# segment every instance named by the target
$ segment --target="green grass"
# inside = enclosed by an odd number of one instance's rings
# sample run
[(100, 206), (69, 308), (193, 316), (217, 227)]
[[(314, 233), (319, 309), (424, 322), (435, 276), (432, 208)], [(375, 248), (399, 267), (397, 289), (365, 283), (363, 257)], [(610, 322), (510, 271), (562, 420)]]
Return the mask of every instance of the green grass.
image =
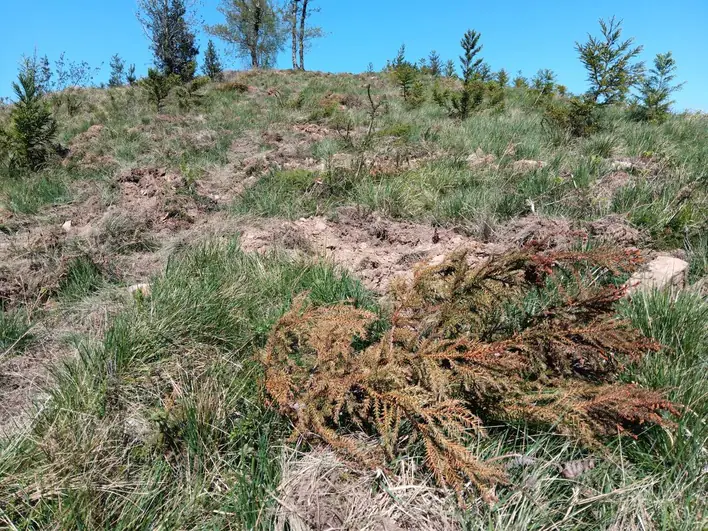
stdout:
[(9, 355), (13, 353), (19, 353), (32, 342), (33, 338), (31, 332), (32, 323), (24, 310), (5, 310), (0, 307), (0, 356)]
[[(366, 84), (371, 82), (374, 99), (386, 98), (376, 122), (374, 141), (364, 158), (426, 156), (426, 162), (385, 175), (343, 171), (272, 170), (264, 174), (233, 203), (232, 214), (284, 218), (331, 214), (341, 205), (356, 205), (392, 218), (460, 227), (473, 231), (484, 222), (492, 226), (531, 213), (590, 221), (617, 212), (647, 233), (649, 248), (687, 249), (693, 282), (708, 274), (707, 117), (675, 115), (661, 125), (631, 122), (621, 106), (601, 110), (600, 132), (579, 140), (543, 126), (541, 110), (526, 91), (507, 88), (505, 111), (482, 110), (461, 124), (429, 100), (415, 111), (406, 108), (388, 77), (322, 76), (309, 72), (277, 73), (239, 73), (239, 80), (256, 90), (224, 91), (208, 86), (201, 105), (184, 114), (168, 101), (165, 117), (157, 117), (139, 88), (85, 91), (83, 108), (72, 118), (61, 112), (59, 141), (65, 146), (94, 123), (106, 127), (86, 153), (114, 159), (118, 168), (94, 169), (58, 165), (18, 179), (0, 175), (0, 220), (7, 209), (13, 238), (38, 220), (58, 229), (66, 211), (49, 208), (72, 201), (72, 184), (99, 178), (107, 191), (124, 167), (162, 167), (182, 175), (193, 190), (215, 170), (238, 168), (233, 141), (259, 137), (263, 131), (282, 131), (288, 142), (292, 125), (312, 120), (331, 130), (328, 137), (308, 140), (313, 158), (325, 163), (339, 152), (356, 152), (332, 130), (349, 119), (358, 135), (368, 126)], [(191, 247), (170, 261), (164, 274), (153, 282), (151, 297), (130, 299), (103, 336), (76, 338), (77, 357), (58, 367), (50, 402), (29, 434), (0, 443), (0, 523), (23, 529), (268, 529), (274, 489), (279, 480), (280, 449), (291, 428), (264, 404), (260, 365), (254, 359), (274, 323), (299, 292), (322, 304), (351, 299), (370, 308), (376, 303), (352, 278), (325, 264), (293, 262), (280, 255), (245, 255), (233, 241)], [(686, 406), (675, 430), (648, 429), (638, 440), (614, 439), (594, 454), (599, 466), (575, 480), (561, 479), (555, 465), (589, 455), (568, 440), (523, 426), (493, 428), (476, 450), (484, 458), (516, 453), (538, 457), (536, 464), (511, 471), (514, 487), (498, 489), (499, 502), (493, 508), (473, 507), (459, 516), (467, 529), (705, 529), (705, 467), (708, 338), (706, 301), (686, 293), (639, 295), (621, 305), (620, 313), (666, 346), (626, 372), (625, 379), (668, 390), (672, 399)], [(88, 244), (100, 247), (100, 265), (85, 256), (66, 258), (77, 249), (56, 244), (57, 261), (69, 259), (56, 296), (63, 309), (90, 304), (113, 280), (112, 257), (154, 251), (162, 245), (150, 226), (127, 213), (107, 218), (92, 214), (88, 222), (98, 229)], [(595, 186), (617, 158), (638, 157), (659, 163), (656, 170), (631, 169), (632, 180), (608, 201), (595, 202)], [(27, 310), (20, 308), (0, 312), (0, 352), (20, 352), (33, 341)], [(545, 160), (545, 168), (520, 175), (512, 170), (514, 160)], [(492, 165), (469, 168), (465, 159), (478, 149), (497, 158)], [(347, 109), (332, 104), (332, 94), (348, 96)], [(526, 301), (534, 308), (545, 301)]]
[[(164, 528), (197, 529), (239, 526), (245, 529), (269, 528), (267, 506), (273, 502), (272, 492), (279, 479), (278, 450), (290, 428), (263, 404), (259, 364), (253, 358), (274, 322), (300, 292), (319, 304), (350, 300), (370, 307), (374, 302), (358, 283), (327, 265), (292, 262), (275, 255), (260, 257), (241, 253), (236, 242), (204, 244), (171, 261), (164, 276), (154, 281), (151, 297), (135, 300), (117, 317), (101, 343), (87, 339), (77, 345), (79, 356), (57, 371), (57, 386), (50, 391), (52, 398), (29, 436), (5, 442), (0, 450), (0, 503), (5, 518), (24, 528), (102, 528), (121, 529)], [(32, 499), (30, 492), (42, 493)]]
[(81, 255), (71, 260), (67, 266), (66, 270), (58, 286), (58, 296), (67, 301), (75, 301), (85, 297), (97, 291), (108, 282), (105, 272), (89, 257), (85, 255)]
[(0, 175), (0, 206), (18, 214), (37, 214), (43, 208), (68, 201), (70, 197), (66, 174), (61, 171), (50, 170), (36, 175), (24, 175), (16, 177), (4, 178)]

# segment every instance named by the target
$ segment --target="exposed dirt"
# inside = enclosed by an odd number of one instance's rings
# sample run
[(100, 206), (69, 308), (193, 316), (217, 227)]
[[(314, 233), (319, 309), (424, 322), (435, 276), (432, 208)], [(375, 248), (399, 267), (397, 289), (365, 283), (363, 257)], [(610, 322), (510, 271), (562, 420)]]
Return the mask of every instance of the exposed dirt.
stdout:
[(89, 127), (86, 131), (75, 136), (70, 142), (68, 152), (63, 162), (64, 165), (73, 164), (77, 164), (81, 167), (88, 168), (98, 168), (116, 165), (117, 161), (111, 156), (95, 152), (96, 145), (99, 139), (105, 130), (105, 126), (98, 124)]
[(475, 255), (486, 256), (502, 249), (494, 244), (483, 244), (448, 229), (438, 229), (425, 225), (383, 219), (374, 215), (361, 213), (355, 208), (341, 208), (335, 218), (313, 217), (295, 221), (269, 220), (258, 220), (243, 228), (242, 245), (245, 250), (261, 252), (276, 247), (327, 257), (356, 274), (368, 288), (383, 292), (394, 277), (399, 275), (412, 276), (412, 266), (418, 262), (438, 259), (442, 255), (462, 247), (468, 248)]
[(189, 224), (204, 210), (204, 205), (197, 204), (195, 196), (190, 194), (182, 177), (158, 168), (136, 168), (128, 171), (119, 176), (118, 181), (120, 193), (117, 204), (121, 209), (156, 225), (173, 229)]

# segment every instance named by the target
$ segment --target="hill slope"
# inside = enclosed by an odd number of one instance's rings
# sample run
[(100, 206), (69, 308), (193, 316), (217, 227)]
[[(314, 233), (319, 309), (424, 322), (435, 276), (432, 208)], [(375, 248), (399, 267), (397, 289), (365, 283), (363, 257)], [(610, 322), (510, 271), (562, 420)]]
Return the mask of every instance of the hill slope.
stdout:
[[(689, 282), (697, 287), (674, 296), (651, 293), (623, 302), (618, 309), (645, 333), (667, 345), (621, 377), (654, 388), (669, 388), (672, 400), (687, 406), (676, 430), (650, 429), (637, 440), (611, 440), (580, 478), (557, 470), (590, 454), (571, 440), (525, 424), (495, 428), (475, 452), (490, 459), (527, 456), (492, 510), (480, 502), (446, 523), (423, 511), (411, 494), (408, 512), (386, 506), (399, 528), (469, 524), (467, 528), (556, 529), (693, 529), (705, 524), (705, 381), (708, 311), (704, 281), (708, 270), (708, 118), (703, 115), (675, 115), (662, 125), (631, 122), (622, 106), (600, 109), (600, 132), (574, 139), (547, 120), (535, 94), (525, 89), (504, 88), (505, 105), (488, 106), (459, 123), (431, 101), (410, 109), (386, 74), (344, 75), (274, 71), (232, 74), (190, 96), (173, 93), (163, 114), (157, 114), (138, 87), (80, 91), (80, 110), (69, 117), (63, 107), (55, 109), (66, 156), (36, 174), (0, 177), (0, 408), (7, 437), (0, 450), (0, 515), (19, 528), (73, 527), (270, 528), (278, 497), (288, 511), (305, 499), (286, 486), (276, 492), (282, 472), (308, 478), (310, 461), (281, 456), (291, 426), (264, 402), (260, 367), (253, 357), (298, 292), (325, 305), (347, 300), (385, 314), (386, 292), (394, 277), (410, 277), (416, 262), (439, 263), (444, 255), (464, 245), (474, 261), (515, 250), (535, 240), (556, 251), (609, 242), (624, 249), (639, 248), (647, 259), (660, 251), (684, 258), (690, 263)], [(373, 508), (384, 502), (348, 485), (343, 463), (324, 452), (324, 469), (336, 471), (343, 490), (308, 493), (331, 506), (333, 520), (348, 510), (341, 497), (359, 495)], [(395, 485), (416, 485), (443, 511), (449, 493), (425, 484), (428, 478), (404, 468)], [(361, 485), (379, 480), (356, 469)]]

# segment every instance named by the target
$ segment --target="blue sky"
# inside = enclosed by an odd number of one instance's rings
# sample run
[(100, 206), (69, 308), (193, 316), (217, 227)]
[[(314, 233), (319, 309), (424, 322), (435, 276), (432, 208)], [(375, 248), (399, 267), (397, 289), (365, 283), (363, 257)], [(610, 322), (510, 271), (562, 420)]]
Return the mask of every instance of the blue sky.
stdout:
[[(679, 67), (678, 77), (687, 84), (676, 96), (677, 109), (708, 110), (708, 0), (594, 0), (590, 2), (551, 0), (540, 1), (518, 0), (496, 1), (452, 0), (433, 2), (425, 0), (314, 0), (323, 10), (312, 19), (329, 34), (315, 43), (306, 60), (307, 69), (337, 72), (361, 72), (371, 61), (378, 70), (405, 42), (411, 61), (426, 56), (431, 49), (436, 49), (444, 59), (458, 59), (460, 38), (466, 29), (473, 28), (482, 33), (483, 57), (496, 70), (502, 67), (513, 74), (519, 69), (529, 76), (541, 68), (551, 68), (558, 76), (558, 80), (575, 93), (586, 89), (585, 74), (574, 49), (575, 40), (585, 40), (587, 32), (597, 33), (597, 18), (615, 16), (624, 19), (625, 35), (634, 37), (645, 48), (642, 58), (649, 63), (657, 52), (672, 51)], [(32, 0), (30, 16), (26, 2), (0, 0), (4, 37), (0, 52), (0, 96), (9, 96), (21, 54), (47, 54), (52, 62), (63, 50), (71, 60), (84, 60), (95, 66), (104, 64), (96, 82), (107, 80), (110, 56), (117, 52), (129, 63), (135, 63), (139, 74), (145, 73), (152, 60), (147, 41), (135, 17), (136, 0)], [(207, 24), (219, 22), (222, 16), (216, 10), (219, 0), (202, 0), (201, 16)], [(289, 68), (289, 53), (286, 49), (280, 58), (278, 67)], [(230, 68), (242, 68), (241, 64), (233, 58), (223, 58)], [(199, 31), (199, 43), (205, 49), (208, 36)]]

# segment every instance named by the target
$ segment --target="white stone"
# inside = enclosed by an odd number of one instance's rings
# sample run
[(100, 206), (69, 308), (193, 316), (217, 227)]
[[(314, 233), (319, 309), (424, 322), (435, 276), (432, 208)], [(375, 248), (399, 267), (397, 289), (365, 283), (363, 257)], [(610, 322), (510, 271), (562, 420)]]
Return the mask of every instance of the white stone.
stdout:
[(670, 256), (659, 256), (650, 262), (641, 270), (634, 273), (627, 283), (628, 293), (634, 293), (640, 291), (650, 291), (654, 289), (677, 288), (683, 288), (686, 284), (689, 265), (686, 261)]
[(67, 220), (64, 224), (63, 222), (62, 228), (66, 233), (70, 232), (72, 228), (72, 224), (71, 220)]
[(633, 169), (634, 165), (631, 161), (622, 160), (618, 160), (613, 162), (611, 167), (613, 171), (627, 171)]

